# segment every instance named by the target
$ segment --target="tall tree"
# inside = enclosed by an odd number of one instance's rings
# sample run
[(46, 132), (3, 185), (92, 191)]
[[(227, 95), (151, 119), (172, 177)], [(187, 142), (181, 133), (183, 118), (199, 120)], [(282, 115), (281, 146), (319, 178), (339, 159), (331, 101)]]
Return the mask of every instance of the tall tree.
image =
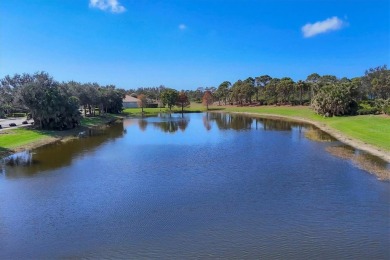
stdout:
[(186, 107), (190, 106), (190, 102), (187, 95), (184, 91), (181, 91), (178, 95), (177, 99), (176, 100), (176, 105), (180, 107), (181, 107), (182, 113), (184, 112), (184, 107)]
[(168, 89), (168, 88), (164, 90), (163, 91), (160, 95), (160, 96), (163, 106), (168, 106), (169, 110), (173, 109), (172, 108), (176, 103), (178, 95), (178, 93), (177, 91), (173, 89)]
[(202, 99), (203, 101), (203, 105), (205, 105), (207, 110), (209, 109), (209, 104), (210, 106), (213, 102), (213, 96), (211, 92), (212, 91), (208, 91), (209, 90), (205, 91), (205, 92)]
[(310, 86), (310, 96), (309, 94), (310, 101), (314, 95), (315, 91), (318, 87), (319, 82), (321, 78), (321, 76), (317, 73), (313, 73), (309, 75), (308, 74), (306, 81)]
[(227, 104), (227, 100), (229, 93), (229, 89), (231, 85), (232, 84), (228, 81), (224, 81), (219, 85), (218, 90), (217, 88), (219, 98), (222, 98), (224, 101), (225, 106)]
[(22, 96), (24, 104), (28, 107), (32, 114), (35, 124), (42, 129), (60, 129), (58, 130), (73, 128), (79, 124), (80, 114), (78, 110), (79, 104), (78, 98), (72, 96), (69, 90), (65, 84), (60, 84), (46, 73), (43, 73), (34, 75), (34, 81), (29, 83), (25, 84), (22, 90)]
[(263, 75), (255, 78), (256, 94), (256, 102), (258, 102), (258, 95), (261, 90), (262, 88), (263, 90), (270, 81), (273, 78), (268, 75)]
[(294, 82), (291, 78), (285, 77), (280, 80), (277, 85), (277, 92), (278, 102), (282, 104), (285, 104), (291, 101), (291, 94), (293, 93), (294, 89)]
[(390, 98), (390, 70), (388, 70), (386, 65), (368, 69), (365, 73), (364, 77), (362, 79), (362, 83), (364, 91), (366, 92), (369, 99), (373, 99), (380, 98), (385, 99)]
[(138, 102), (137, 102), (139, 107), (141, 107), (141, 111), (143, 115), (144, 112), (144, 107), (146, 107), (147, 103), (147, 99), (146, 95), (142, 94), (141, 94), (136, 98), (138, 98)]

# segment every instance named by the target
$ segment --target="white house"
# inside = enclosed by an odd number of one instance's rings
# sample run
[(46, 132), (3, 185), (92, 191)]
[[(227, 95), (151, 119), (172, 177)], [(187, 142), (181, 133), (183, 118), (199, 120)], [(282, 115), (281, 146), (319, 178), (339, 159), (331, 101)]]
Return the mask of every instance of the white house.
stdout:
[(138, 103), (139, 99), (136, 98), (129, 95), (126, 95), (124, 99), (123, 100), (123, 108), (136, 108), (138, 107)]

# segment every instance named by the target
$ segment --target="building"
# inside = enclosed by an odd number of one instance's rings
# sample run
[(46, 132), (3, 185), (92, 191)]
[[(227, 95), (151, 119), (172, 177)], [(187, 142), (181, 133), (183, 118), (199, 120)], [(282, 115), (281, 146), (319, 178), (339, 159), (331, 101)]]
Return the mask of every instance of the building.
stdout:
[(123, 100), (123, 108), (136, 108), (138, 107), (138, 103), (139, 99), (136, 98), (129, 95), (126, 95), (124, 99)]

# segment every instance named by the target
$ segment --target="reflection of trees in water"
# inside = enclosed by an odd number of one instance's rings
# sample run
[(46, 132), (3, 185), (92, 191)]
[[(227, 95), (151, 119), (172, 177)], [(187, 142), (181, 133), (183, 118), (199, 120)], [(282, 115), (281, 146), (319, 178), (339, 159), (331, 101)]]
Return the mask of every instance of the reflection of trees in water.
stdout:
[(209, 117), (209, 113), (206, 113), (206, 115), (204, 115), (202, 119), (203, 123), (204, 126), (207, 131), (211, 130), (211, 126), (210, 121), (211, 121)]
[(241, 115), (237, 114), (217, 113), (210, 113), (206, 118), (210, 121), (214, 121), (220, 130), (226, 130), (230, 129), (237, 130), (244, 130), (251, 129), (253, 122), (257, 130), (261, 125), (264, 130), (291, 131), (293, 127), (297, 127), (301, 129), (303, 125), (300, 123), (282, 120), (265, 118), (253, 118), (249, 116)]
[(141, 119), (139, 120), (138, 121), (138, 125), (141, 131), (145, 131), (147, 127), (148, 123), (146, 120), (142, 119)]
[(207, 116), (208, 121), (215, 121), (215, 122), (220, 130), (226, 130), (230, 129), (237, 130), (242, 130), (251, 129), (252, 124), (253, 120), (251, 117), (248, 117), (240, 115), (233, 114), (215, 113), (211, 113)]
[(294, 125), (294, 123), (287, 121), (277, 120), (262, 118), (258, 120), (263, 124), (263, 126), (264, 130), (268, 130), (285, 131), (291, 131), (292, 127), (294, 126), (298, 126), (300, 124), (296, 124)]
[(178, 120), (172, 120), (160, 122), (154, 122), (152, 123), (155, 127), (163, 132), (168, 133), (174, 133), (180, 129), (180, 130), (184, 132), (186, 129), (189, 123), (189, 120), (184, 118), (182, 118)]
[[(41, 172), (55, 169), (66, 166), (71, 164), (73, 159), (83, 154), (95, 149), (104, 143), (122, 136), (124, 132), (123, 123), (119, 123), (103, 128), (86, 130), (86, 138), (79, 138), (63, 142), (61, 141), (38, 148), (30, 152), (25, 152), (28, 154), (22, 154), (18, 155), (9, 163), (5, 160), (6, 165), (5, 174), (8, 177), (26, 177)], [(7, 167), (13, 167), (8, 170)]]

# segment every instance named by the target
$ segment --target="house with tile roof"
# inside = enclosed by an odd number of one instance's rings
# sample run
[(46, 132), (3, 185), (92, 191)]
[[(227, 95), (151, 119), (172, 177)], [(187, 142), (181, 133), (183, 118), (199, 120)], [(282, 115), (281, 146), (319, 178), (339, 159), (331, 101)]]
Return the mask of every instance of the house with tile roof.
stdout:
[(123, 100), (123, 108), (137, 108), (138, 106), (138, 101), (140, 100), (132, 96), (128, 95), (127, 94)]

